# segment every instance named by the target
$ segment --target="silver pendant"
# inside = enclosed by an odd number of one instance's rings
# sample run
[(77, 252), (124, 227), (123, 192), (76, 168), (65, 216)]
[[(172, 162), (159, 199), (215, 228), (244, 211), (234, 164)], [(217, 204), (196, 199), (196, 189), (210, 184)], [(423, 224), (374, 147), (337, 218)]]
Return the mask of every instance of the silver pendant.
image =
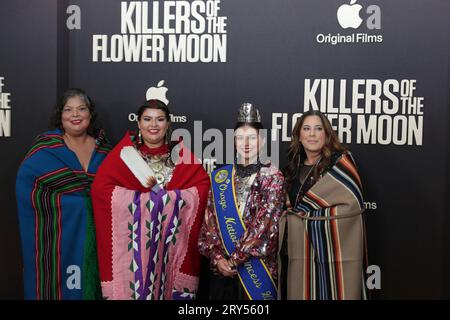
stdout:
[(156, 179), (158, 184), (163, 185), (164, 179), (165, 181), (164, 175), (160, 173), (156, 173), (155, 176)]
[(151, 165), (150, 165), (153, 170), (158, 172), (162, 170), (163, 168), (162, 164), (159, 162), (154, 162), (156, 163), (151, 163)]

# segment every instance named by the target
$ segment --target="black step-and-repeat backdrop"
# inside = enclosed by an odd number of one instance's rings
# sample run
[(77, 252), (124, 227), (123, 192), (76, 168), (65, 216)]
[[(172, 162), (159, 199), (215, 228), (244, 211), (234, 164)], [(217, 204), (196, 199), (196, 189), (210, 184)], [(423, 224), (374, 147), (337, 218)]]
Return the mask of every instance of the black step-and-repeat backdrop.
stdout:
[(222, 146), (218, 133), (235, 126), (237, 107), (243, 102), (252, 102), (260, 108), (274, 160), (284, 167), (292, 124), (305, 110), (318, 109), (327, 114), (342, 141), (353, 151), (364, 182), (369, 251), (368, 286), (376, 299), (450, 298), (450, 266), (449, 169), (450, 132), (449, 119), (449, 22), (450, 5), (447, 0), (422, 1), (402, 0), (391, 1), (371, 0), (198, 0), (194, 1), (46, 0), (9, 0), (0, 2), (0, 146), (2, 156), (0, 194), (1, 199), (0, 250), (0, 299), (22, 298), (21, 252), (14, 189), (17, 169), (27, 149), (37, 134), (46, 130), (53, 105), (60, 94), (69, 87), (83, 87), (95, 101), (104, 127), (111, 141), (116, 143), (126, 130), (135, 128), (135, 111), (150, 90), (168, 98), (174, 127), (188, 129), (192, 147), (209, 170), (220, 160), (220, 152), (209, 153), (212, 143)]

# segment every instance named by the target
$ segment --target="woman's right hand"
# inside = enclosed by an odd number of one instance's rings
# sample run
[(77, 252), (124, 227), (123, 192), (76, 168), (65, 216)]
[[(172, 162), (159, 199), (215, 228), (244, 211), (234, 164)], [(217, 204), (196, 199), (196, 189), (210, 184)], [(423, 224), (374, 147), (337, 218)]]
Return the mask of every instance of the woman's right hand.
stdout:
[(237, 274), (237, 270), (231, 265), (227, 259), (223, 258), (218, 261), (216, 266), (218, 270), (223, 276), (227, 277), (231, 277)]
[(152, 188), (157, 182), (156, 178), (153, 176), (152, 176), (148, 178), (147, 182), (148, 188)]

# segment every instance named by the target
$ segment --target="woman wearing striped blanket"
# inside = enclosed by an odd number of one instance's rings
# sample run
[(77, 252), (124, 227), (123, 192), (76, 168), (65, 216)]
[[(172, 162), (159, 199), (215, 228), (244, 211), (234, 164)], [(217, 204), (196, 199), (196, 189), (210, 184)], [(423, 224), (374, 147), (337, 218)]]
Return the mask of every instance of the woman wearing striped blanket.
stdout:
[(105, 158), (110, 149), (103, 131), (98, 129), (94, 105), (84, 91), (79, 89), (70, 89), (65, 92), (55, 108), (52, 123), (53, 130), (40, 134), (35, 140), (21, 164), (17, 175), (16, 190), (22, 247), (24, 286), (24, 298), (33, 300), (100, 299), (101, 295), (91, 197), (91, 185), (99, 166)]
[(280, 221), (280, 261), (279, 266), (281, 275), (279, 283), (282, 299), (328, 300), (365, 299), (364, 272), (366, 246), (365, 245), (365, 229), (362, 213), (364, 209), (361, 181), (352, 155), (339, 141), (327, 118), (320, 111), (307, 111), (297, 122), (293, 130), (292, 139), (288, 154), (289, 160), (285, 175), (288, 183), (288, 195), (287, 212)]

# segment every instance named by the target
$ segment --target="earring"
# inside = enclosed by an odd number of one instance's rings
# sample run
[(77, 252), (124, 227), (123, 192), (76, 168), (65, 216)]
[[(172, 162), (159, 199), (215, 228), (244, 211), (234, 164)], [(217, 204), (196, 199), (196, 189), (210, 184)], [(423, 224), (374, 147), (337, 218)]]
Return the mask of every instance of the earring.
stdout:
[(138, 129), (138, 136), (137, 143), (138, 145), (142, 145), (142, 135), (140, 129)]

